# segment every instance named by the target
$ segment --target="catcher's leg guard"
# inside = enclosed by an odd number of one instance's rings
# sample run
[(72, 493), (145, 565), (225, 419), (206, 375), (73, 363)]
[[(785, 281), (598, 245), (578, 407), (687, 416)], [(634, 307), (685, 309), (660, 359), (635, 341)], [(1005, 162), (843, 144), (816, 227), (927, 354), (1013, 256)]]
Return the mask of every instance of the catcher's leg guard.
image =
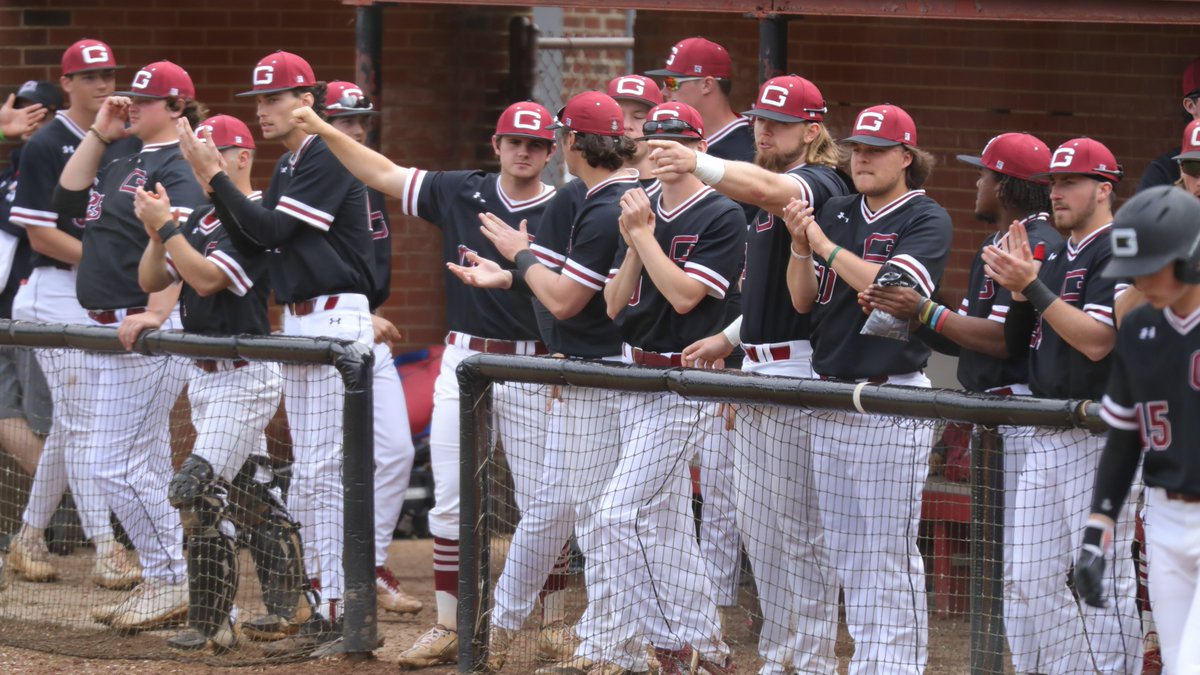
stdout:
[(171, 504), (179, 509), (187, 543), (187, 566), (189, 586), (188, 625), (210, 639), (229, 624), (229, 617), (237, 589), (238, 569), (233, 526), (224, 517), (226, 497), (225, 490), (216, 480), (211, 465), (203, 457), (193, 454), (187, 458), (169, 485), (168, 493)]
[[(248, 531), (251, 553), (262, 588), (263, 602), (268, 612), (281, 620), (280, 632), (286, 634), (310, 618), (316, 600), (307, 596), (311, 590), (303, 566), (303, 554), (298, 525), (292, 520), (287, 512), (275, 483), (267, 458), (254, 456), (249, 458), (234, 481), (231, 500), (236, 519)], [(259, 639), (269, 637), (259, 634)]]

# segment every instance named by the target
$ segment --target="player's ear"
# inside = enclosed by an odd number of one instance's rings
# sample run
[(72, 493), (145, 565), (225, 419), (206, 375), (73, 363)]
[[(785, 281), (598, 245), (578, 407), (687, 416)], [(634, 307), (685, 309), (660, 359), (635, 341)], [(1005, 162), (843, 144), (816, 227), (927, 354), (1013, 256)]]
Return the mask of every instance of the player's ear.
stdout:
[(699, 153), (703, 153), (707, 154), (708, 145), (706, 140), (700, 140), (693, 149)]
[(500, 148), (501, 136), (493, 134), (492, 139), (492, 146), (495, 154), (498, 158), (500, 154)]

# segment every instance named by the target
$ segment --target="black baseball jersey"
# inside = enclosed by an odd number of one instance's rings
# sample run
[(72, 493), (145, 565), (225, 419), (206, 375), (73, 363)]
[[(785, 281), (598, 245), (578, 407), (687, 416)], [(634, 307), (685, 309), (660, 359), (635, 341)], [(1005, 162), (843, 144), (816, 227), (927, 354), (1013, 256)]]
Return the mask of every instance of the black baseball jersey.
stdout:
[[(792, 238), (783, 218), (765, 210), (758, 210), (754, 219), (746, 226), (745, 268), (742, 291), (751, 300), (742, 304), (741, 340), (748, 344), (769, 344), (810, 338), (810, 315), (796, 312), (787, 286), (786, 273), (791, 257)], [(847, 195), (846, 187), (834, 169), (826, 166), (800, 165), (783, 174), (796, 182), (804, 199), (813, 205), (815, 213), (829, 198)]]
[(283, 227), (272, 227), (270, 232), (261, 231), (249, 233), (268, 248), (280, 247), (281, 255), (269, 255), (271, 285), (278, 303), (289, 303), (338, 293), (356, 293), (369, 296), (374, 287), (373, 272), (372, 231), (366, 189), (338, 160), (319, 136), (307, 136), (295, 153), (285, 153), (277, 163), (270, 186), (262, 198), (261, 208), (281, 214)]
[[(583, 358), (599, 358), (615, 356), (621, 353), (621, 337), (616, 325), (608, 316), (603, 291), (621, 238), (619, 233), (620, 199), (627, 190), (639, 186), (636, 172), (620, 172), (587, 190), (564, 241), (559, 231), (552, 242), (541, 241), (540, 245), (564, 243), (563, 249), (543, 254), (552, 259), (562, 259), (560, 274), (596, 292), (576, 316), (562, 321), (553, 321), (547, 328), (546, 343), (552, 352)], [(555, 229), (562, 228), (561, 223), (554, 222)]]
[[(1049, 253), (1039, 273), (1039, 278), (1064, 302), (1082, 311), (1103, 324), (1114, 327), (1113, 306), (1115, 295), (1127, 285), (1099, 276), (1111, 256), (1110, 224), (1099, 228), (1077, 244), (1068, 239)], [(1060, 399), (1079, 398), (1098, 400), (1103, 395), (1110, 370), (1111, 354), (1098, 361), (1093, 361), (1069, 344), (1039, 314), (1030, 342), (1030, 389), (1035, 396)]]
[[(58, 213), (53, 202), (54, 190), (67, 163), (86, 134), (69, 116), (66, 111), (59, 111), (54, 118), (39, 129), (23, 148), (24, 162), (12, 207), (11, 222), (24, 227), (56, 227), (78, 240), (82, 240), (86, 220), (82, 217), (74, 218)], [(105, 148), (99, 166), (104, 167), (113, 160), (139, 152), (141, 141), (133, 136), (116, 141)], [(30, 263), (34, 267), (49, 266), (69, 268), (68, 264), (32, 251)]]
[[(753, 124), (748, 118), (740, 117), (716, 132), (710, 132), (707, 138), (708, 145), (706, 154), (723, 159), (737, 161), (754, 162), (756, 154), (756, 143), (754, 137)], [(758, 210), (756, 205), (738, 202), (744, 213), (744, 218), (747, 223), (753, 222)]]
[(21, 148), (17, 148), (10, 155), (8, 168), (0, 174), (0, 231), (14, 238), (8, 240), (8, 245), (15, 245), (7, 279), (0, 279), (4, 289), (0, 292), (0, 318), (11, 318), (12, 302), (22, 282), (30, 273), (30, 245), (25, 233), (21, 227), (10, 222), (10, 209), (16, 192), (21, 153)]
[[(739, 271), (738, 255), (741, 249), (742, 213), (738, 205), (707, 186), (671, 210), (664, 209), (661, 195), (654, 200), (656, 219), (654, 236), (660, 247), (688, 276), (705, 285), (709, 293), (687, 314), (678, 314), (656, 286), (644, 267), (631, 298), (615, 319), (625, 342), (644, 350), (665, 353), (680, 352), (691, 343), (720, 331), (726, 324), (725, 298)], [(621, 239), (609, 278), (615, 276), (629, 249)]]
[[(184, 331), (214, 335), (269, 334), (271, 330), (267, 315), (267, 301), (270, 290), (267, 279), (269, 254), (265, 252), (249, 255), (239, 252), (233, 244), (212, 205), (198, 207), (182, 228), (182, 233), (192, 247), (217, 266), (228, 277), (230, 284), (223, 290), (207, 297), (200, 296), (190, 285), (184, 283), (180, 295), (180, 309)], [(183, 281), (169, 254), (166, 258), (167, 269), (176, 281)], [(249, 196), (253, 200), (261, 199), (261, 194), (256, 192)]]
[[(948, 213), (921, 190), (912, 190), (875, 212), (870, 211), (862, 194), (829, 198), (817, 213), (817, 220), (833, 242), (869, 262), (882, 264), (888, 262), (900, 267), (916, 279), (923, 294), (929, 295), (940, 281), (950, 249), (952, 226)], [(845, 379), (857, 379), (909, 373), (925, 368), (930, 348), (915, 337), (906, 342), (859, 334), (867, 318), (857, 302), (857, 292), (828, 268), (819, 256), (813, 256), (818, 268), (818, 292), (812, 318), (813, 368), (821, 376)]]
[[(530, 245), (531, 250), (542, 264), (559, 273), (565, 260), (564, 252), (567, 248), (574, 222), (582, 206), (587, 193), (587, 186), (582, 180), (574, 179), (565, 183), (559, 188), (544, 210), (537, 235)], [(553, 325), (558, 319), (534, 296), (532, 302), (539, 333), (543, 342), (549, 344), (553, 331)]]
[(1137, 187), (1136, 192), (1159, 185), (1171, 185), (1180, 179), (1180, 168), (1174, 157), (1180, 154), (1182, 148), (1178, 147), (1152, 160), (1148, 165)]
[[(443, 229), (443, 260), (461, 265), (467, 264), (466, 254), (471, 251), (508, 269), (515, 269), (482, 233), (479, 214), (490, 212), (513, 227), (526, 220), (527, 231), (537, 239), (546, 207), (557, 191), (552, 187), (543, 185), (540, 194), (520, 202), (509, 198), (500, 187), (499, 174), (476, 171), (432, 172), (413, 170), (402, 191), (402, 211), (407, 215), (420, 217)], [(445, 275), (448, 329), (480, 337), (521, 341), (540, 339), (529, 296), (498, 289), (482, 289), (463, 284), (446, 269)]]
[[(1027, 355), (1011, 356), (1007, 359), (998, 359), (983, 353), (963, 348), (959, 354), (957, 374), (959, 381), (966, 390), (977, 392), (1028, 382), (1029, 372)], [(966, 294), (960, 304), (957, 314), (1004, 323), (1012, 300), (1011, 292), (984, 274), (983, 251), (989, 246), (998, 245), (1002, 238), (998, 232), (984, 241), (971, 264)], [(1062, 238), (1049, 221), (1049, 214), (1039, 213), (1028, 216), (1023, 220), (1032, 248), (1042, 243), (1047, 251), (1053, 251), (1062, 245)]]
[[(1144, 453), (1143, 480), (1147, 486), (1200, 496), (1200, 454), (1196, 450), (1196, 440), (1200, 435), (1200, 368), (1200, 310), (1181, 318), (1169, 308), (1158, 310), (1146, 303), (1127, 314), (1120, 327), (1112, 356), (1111, 373), (1104, 396), (1101, 417), (1115, 430), (1138, 432)], [(1123, 489), (1127, 492), (1137, 461), (1131, 461)]]
[(140, 152), (113, 161), (101, 170), (82, 213), (59, 213), (62, 218), (85, 217), (82, 257), (77, 269), (76, 291), (80, 304), (87, 310), (121, 309), (145, 306), (149, 297), (138, 285), (137, 269), (148, 239), (143, 225), (134, 213), (134, 200), (138, 186), (153, 190), (159, 182), (165, 188), (180, 221), (186, 222), (192, 210), (208, 202), (190, 167), (181, 155), (178, 141), (145, 145)]
[(369, 296), (370, 309), (373, 312), (386, 302), (390, 295), (392, 264), (392, 246), (391, 231), (384, 194), (368, 187), (367, 193), (373, 244), (373, 261), (372, 292)]
[(649, 179), (639, 179), (639, 184), (646, 193), (648, 197), (652, 200), (656, 199), (661, 192), (662, 186), (661, 182), (655, 178)]

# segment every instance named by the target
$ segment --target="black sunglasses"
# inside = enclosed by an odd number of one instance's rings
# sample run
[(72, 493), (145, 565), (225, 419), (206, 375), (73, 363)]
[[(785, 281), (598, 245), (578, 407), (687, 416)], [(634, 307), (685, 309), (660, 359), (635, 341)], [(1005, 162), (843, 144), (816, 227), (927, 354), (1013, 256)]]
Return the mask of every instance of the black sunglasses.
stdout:
[(1178, 164), (1181, 172), (1193, 178), (1200, 177), (1200, 160), (1178, 160)]
[(370, 99), (364, 94), (359, 94), (350, 92), (346, 92), (335, 102), (339, 109), (356, 109), (369, 110), (373, 108)]
[(695, 134), (697, 138), (703, 137), (701, 132), (685, 120), (674, 118), (665, 118), (657, 120), (648, 120), (643, 123), (642, 131), (645, 136), (657, 135), (666, 133), (671, 134), (680, 134), (686, 132), (691, 132)]

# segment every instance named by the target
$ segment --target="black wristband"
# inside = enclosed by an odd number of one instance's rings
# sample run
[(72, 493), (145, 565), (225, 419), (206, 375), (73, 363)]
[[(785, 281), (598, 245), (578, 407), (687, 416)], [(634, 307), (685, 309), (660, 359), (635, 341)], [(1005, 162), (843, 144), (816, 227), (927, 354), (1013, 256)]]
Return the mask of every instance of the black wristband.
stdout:
[(517, 253), (513, 260), (518, 268), (514, 272), (514, 279), (518, 276), (523, 278), (529, 269), (535, 265), (539, 264), (535, 254), (530, 249), (524, 249)]
[(161, 242), (165, 245), (168, 240), (173, 237), (180, 234), (180, 231), (176, 223), (172, 218), (158, 228), (157, 233)]
[(1040, 279), (1036, 279), (1025, 287), (1021, 292), (1039, 313), (1043, 313), (1055, 300), (1059, 299), (1057, 295), (1051, 291)]

